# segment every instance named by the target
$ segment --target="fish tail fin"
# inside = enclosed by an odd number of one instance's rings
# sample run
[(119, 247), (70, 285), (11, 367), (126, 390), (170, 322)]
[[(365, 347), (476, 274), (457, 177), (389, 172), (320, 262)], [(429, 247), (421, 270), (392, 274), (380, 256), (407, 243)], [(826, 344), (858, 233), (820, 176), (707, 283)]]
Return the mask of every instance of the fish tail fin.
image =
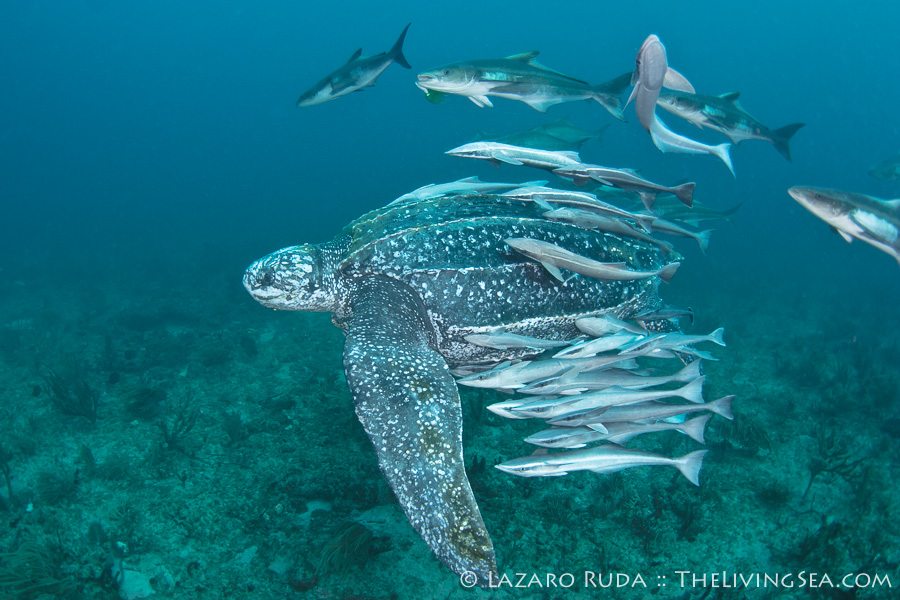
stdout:
[(736, 177), (729, 151), (731, 146), (728, 142), (712, 147), (716, 156), (720, 158), (727, 166), (734, 177)]
[(725, 396), (707, 404), (708, 409), (715, 413), (729, 420), (733, 420), (734, 418), (732, 411), (732, 402), (735, 397), (733, 394), (729, 396)]
[(655, 213), (654, 206), (657, 196), (655, 192), (641, 191), (637, 192), (645, 207), (650, 213)]
[(695, 187), (695, 183), (689, 182), (677, 186), (671, 189), (679, 200), (688, 207), (692, 207), (693, 197), (693, 192)]
[(705, 444), (704, 434), (706, 425), (712, 417), (712, 415), (703, 415), (705, 416), (698, 417), (685, 421), (683, 425), (677, 429), (694, 440), (701, 444)]
[(671, 279), (674, 275), (676, 271), (680, 266), (681, 262), (673, 262), (660, 269), (658, 273), (659, 278), (665, 283), (669, 283)]
[(699, 450), (690, 453), (675, 460), (675, 465), (684, 476), (694, 485), (699, 486), (699, 476), (703, 460), (708, 450)]
[(777, 151), (788, 161), (792, 162), (790, 151), (789, 142), (796, 132), (806, 124), (802, 123), (795, 123), (780, 128), (773, 131), (772, 142)]
[(621, 96), (627, 88), (631, 85), (632, 73), (628, 72), (621, 75), (608, 81), (591, 87), (594, 93), (593, 99), (602, 105), (615, 117), (620, 120), (625, 121), (623, 113), (623, 106), (621, 102)]
[(701, 374), (700, 370), (701, 362), (700, 360), (694, 360), (685, 366), (675, 374), (673, 381), (681, 382), (685, 383), (690, 382), (698, 378)]
[(673, 391), (674, 394), (676, 391), (678, 396), (694, 404), (703, 404), (702, 390), (703, 384), (705, 380), (705, 376), (699, 376), (677, 390)]
[(710, 341), (724, 347), (726, 346), (724, 339), (724, 327), (720, 327), (714, 331), (710, 335)]
[(612, 115), (616, 118), (622, 121), (626, 120), (623, 113), (623, 107), (620, 98), (608, 94), (604, 92), (596, 91), (592, 97), (592, 98), (604, 107)]
[(410, 22), (404, 29), (388, 54), (394, 62), (407, 69), (411, 69), (411, 66), (403, 54), (402, 49), (406, 34), (411, 24)]
[(697, 241), (703, 254), (706, 254), (709, 245), (710, 237), (713, 231), (714, 230), (710, 229), (698, 233), (696, 236)]

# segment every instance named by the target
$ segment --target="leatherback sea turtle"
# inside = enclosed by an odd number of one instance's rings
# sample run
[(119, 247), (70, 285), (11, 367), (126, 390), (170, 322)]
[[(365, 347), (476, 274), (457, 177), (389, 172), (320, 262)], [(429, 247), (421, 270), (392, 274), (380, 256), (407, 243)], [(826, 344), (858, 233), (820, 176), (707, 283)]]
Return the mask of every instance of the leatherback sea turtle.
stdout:
[(503, 241), (512, 238), (530, 238), (550, 243), (595, 261), (621, 262), (634, 271), (659, 270), (670, 259), (655, 245), (545, 219), (538, 204), (487, 194), (402, 199), (358, 218), (327, 244), (291, 246), (256, 261), (246, 271), (243, 284), (259, 303), (275, 309), (331, 312), (334, 323), (345, 332), (344, 367), (357, 414), (377, 452), (379, 463), (409, 520), (438, 558), (456, 573), (474, 572), (480, 583), (497, 579), (495, 553), (465, 473), (462, 449), (462, 419), (458, 389), (449, 367), (484, 365), (537, 356), (541, 349), (517, 347), (501, 349), (472, 344), (465, 336), (501, 331), (553, 340), (570, 340), (579, 336), (574, 319), (607, 312), (625, 318), (658, 306), (658, 278), (606, 282), (575, 274), (562, 281)]

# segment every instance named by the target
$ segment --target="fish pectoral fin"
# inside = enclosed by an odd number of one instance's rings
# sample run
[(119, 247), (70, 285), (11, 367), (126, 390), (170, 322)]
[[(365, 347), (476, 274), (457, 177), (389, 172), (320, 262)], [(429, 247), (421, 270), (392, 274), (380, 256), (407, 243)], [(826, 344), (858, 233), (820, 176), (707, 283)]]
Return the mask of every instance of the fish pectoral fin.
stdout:
[(550, 107), (560, 103), (563, 100), (530, 100), (527, 98), (521, 98), (524, 102), (534, 109), (542, 113), (546, 113), (547, 109)]
[(493, 160), (516, 166), (521, 166), (525, 163), (517, 159), (509, 156), (502, 153), (493, 153), (491, 156)]
[(493, 107), (493, 105), (487, 96), (483, 95), (478, 96), (468, 96), (471, 101), (477, 106), (481, 108), (486, 107)]
[(837, 227), (832, 227), (832, 231), (838, 234), (848, 243), (852, 243), (853, 241), (853, 237), (841, 230), (836, 228)]
[(561, 282), (565, 283), (566, 281), (560, 269), (554, 265), (545, 262), (541, 262), (541, 265), (556, 279)]
[(669, 89), (694, 94), (695, 92), (694, 88), (686, 78), (672, 68), (668, 68), (665, 75), (663, 86)]
[(421, 298), (405, 285), (385, 277), (372, 277), (359, 283), (351, 297), (351, 318), (347, 324), (344, 352), (344, 368), (358, 417), (375, 448), (380, 467), (410, 522), (438, 558), (457, 574), (473, 571), (482, 585), (497, 574), (494, 550), (466, 475), (462, 449), (462, 413), (456, 384), (443, 357), (429, 345), (430, 324)]
[[(634, 86), (625, 104), (625, 108), (634, 100), (638, 93), (639, 86), (633, 77), (632, 83)], [(636, 77), (637, 72), (636, 70), (635, 75)]]

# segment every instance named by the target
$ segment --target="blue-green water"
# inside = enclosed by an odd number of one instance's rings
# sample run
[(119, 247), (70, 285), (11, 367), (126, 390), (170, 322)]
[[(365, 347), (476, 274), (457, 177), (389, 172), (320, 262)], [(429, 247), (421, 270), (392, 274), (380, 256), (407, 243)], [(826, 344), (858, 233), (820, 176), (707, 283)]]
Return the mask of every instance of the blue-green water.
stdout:
[[(718, 224), (706, 256), (689, 240), (675, 240), (685, 264), (660, 294), (673, 305), (694, 307), (696, 334), (724, 326), (728, 345), (708, 367), (707, 399), (734, 392), (736, 422), (714, 420), (707, 435), (710, 450), (699, 491), (664, 469), (524, 481), (488, 468), (469, 474), (505, 574), (576, 574), (571, 589), (504, 588), (507, 597), (701, 597), (703, 589), (682, 587), (679, 572), (740, 574), (882, 574), (900, 586), (897, 489), (900, 274), (893, 258), (860, 242), (847, 244), (785, 193), (792, 184), (834, 187), (889, 198), (900, 196), (900, 185), (867, 176), (869, 166), (898, 150), (900, 71), (894, 40), (900, 9), (894, 3), (755, 3), (752, 7), (709, 3), (410, 3), (192, 3), (187, 6), (78, 0), (70, 3), (8, 3), (0, 8), (0, 207), (0, 465), (7, 468), (0, 483), (0, 593), (17, 597), (115, 598), (121, 596), (105, 565), (122, 560), (162, 598), (440, 598), (472, 596), (413, 533), (383, 479), (341, 374), (342, 333), (323, 315), (271, 313), (254, 302), (240, 285), (248, 263), (285, 245), (329, 240), (348, 221), (422, 185), (476, 175), (485, 180), (522, 181), (544, 177), (539, 171), (446, 157), (444, 151), (471, 140), (478, 132), (511, 133), (566, 116), (587, 129), (611, 126), (581, 151), (585, 161), (637, 169), (655, 182), (697, 181), (696, 200), (721, 209), (743, 203), (733, 224)], [(416, 73), (445, 63), (540, 50), (543, 64), (595, 84), (632, 69), (639, 44), (652, 32), (666, 44), (669, 62), (705, 94), (739, 91), (746, 110), (770, 127), (806, 122), (792, 142), (793, 164), (759, 140), (732, 148), (736, 179), (715, 158), (659, 153), (629, 108), (622, 124), (595, 103), (568, 103), (542, 113), (504, 98), (483, 110), (462, 97), (431, 105), (414, 85)], [(412, 71), (391, 65), (374, 87), (319, 106), (296, 108), (299, 94), (362, 47), (365, 55), (387, 50), (407, 22), (412, 22), (404, 49)], [(463, 391), (466, 458), (491, 464), (532, 451), (521, 440), (541, 424), (498, 419), (483, 409), (501, 395)], [(886, 585), (857, 591), (803, 588), (710, 590), (712, 598), (891, 598)], [(70, 385), (82, 380), (99, 397), (98, 419), (67, 416), (52, 403), (52, 369)], [(328, 560), (345, 521), (364, 522), (375, 537), (351, 558)], [(629, 586), (606, 592), (585, 584), (584, 571), (628, 574)], [(697, 447), (680, 438), (659, 438), (640, 447), (674, 456)], [(708, 144), (726, 140), (665, 114), (667, 124)], [(10, 570), (40, 586), (15, 589)], [(19, 566), (29, 551), (44, 570)], [(630, 585), (642, 573), (648, 587)]]

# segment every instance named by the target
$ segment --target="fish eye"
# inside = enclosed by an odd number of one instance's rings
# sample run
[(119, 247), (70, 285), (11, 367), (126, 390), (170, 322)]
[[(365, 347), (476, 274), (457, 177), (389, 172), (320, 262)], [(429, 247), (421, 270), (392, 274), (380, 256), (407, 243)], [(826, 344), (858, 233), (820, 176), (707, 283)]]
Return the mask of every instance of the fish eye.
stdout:
[(448, 69), (444, 69), (443, 71), (443, 75), (447, 76), (450, 75), (450, 70)]

